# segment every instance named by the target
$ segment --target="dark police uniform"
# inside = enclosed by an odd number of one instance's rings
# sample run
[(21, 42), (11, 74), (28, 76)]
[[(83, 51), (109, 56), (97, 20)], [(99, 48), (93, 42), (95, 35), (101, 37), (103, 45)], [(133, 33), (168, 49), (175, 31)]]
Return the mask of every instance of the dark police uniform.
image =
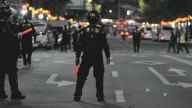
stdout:
[(172, 29), (171, 31), (171, 35), (170, 40), (168, 46), (168, 51), (169, 53), (172, 48), (173, 50), (173, 52), (176, 53), (176, 49), (177, 39), (176, 35)]
[(26, 30), (30, 28), (31, 28), (34, 30), (22, 36), (21, 39), (22, 52), (23, 60), (24, 65), (31, 65), (31, 59), (33, 48), (32, 38), (35, 34), (35, 32), (34, 28), (32, 24), (26, 21), (22, 26), (22, 31)]
[(133, 48), (135, 53), (138, 53), (140, 49), (141, 33), (138, 29), (137, 27), (136, 29), (133, 33)]
[(104, 101), (103, 85), (104, 71), (104, 67), (102, 51), (104, 50), (105, 54), (107, 58), (108, 63), (109, 63), (110, 57), (110, 52), (108, 43), (106, 38), (106, 34), (103, 30), (103, 26), (99, 24), (91, 24), (91, 25), (87, 27), (82, 30), (82, 34), (77, 42), (77, 48), (76, 55), (77, 65), (79, 61), (79, 57), (80, 57), (82, 53), (80, 68), (79, 69), (76, 86), (74, 97), (74, 100), (79, 102), (82, 95), (82, 89), (89, 73), (89, 70), (92, 66), (94, 70), (93, 72), (96, 80), (96, 86), (97, 92), (96, 94), (98, 101)]
[(23, 96), (19, 90), (18, 85), (17, 67), (17, 59), (19, 52), (19, 48), (18, 37), (16, 36), (17, 26), (9, 21), (8, 20), (11, 13), (8, 8), (1, 7), (0, 14), (0, 35), (1, 36), (0, 43), (0, 51), (1, 49), (0, 58), (1, 56), (0, 61), (1, 66), (0, 69), (0, 99), (6, 99), (7, 97), (5, 90), (5, 76), (7, 73), (8, 77), (11, 91), (11, 99), (23, 99), (26, 97), (24, 96)]

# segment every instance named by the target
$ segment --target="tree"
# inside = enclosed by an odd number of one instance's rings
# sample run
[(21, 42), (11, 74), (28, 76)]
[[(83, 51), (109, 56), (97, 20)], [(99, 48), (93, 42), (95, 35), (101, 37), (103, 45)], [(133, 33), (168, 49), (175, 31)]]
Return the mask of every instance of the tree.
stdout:
[(44, 8), (51, 10), (51, 12), (52, 12), (57, 15), (63, 14), (63, 10), (64, 11), (67, 4), (71, 2), (71, 0), (22, 0), (29, 3), (33, 6), (39, 8), (41, 7)]
[(192, 9), (191, 5), (192, 1), (190, 0), (139, 0), (138, 3), (142, 4), (139, 2), (143, 1), (143, 5), (139, 5), (141, 10), (144, 10), (142, 11), (141, 11), (147, 20), (158, 21), (162, 19), (172, 19), (178, 16), (182, 16), (191, 15), (192, 13)]

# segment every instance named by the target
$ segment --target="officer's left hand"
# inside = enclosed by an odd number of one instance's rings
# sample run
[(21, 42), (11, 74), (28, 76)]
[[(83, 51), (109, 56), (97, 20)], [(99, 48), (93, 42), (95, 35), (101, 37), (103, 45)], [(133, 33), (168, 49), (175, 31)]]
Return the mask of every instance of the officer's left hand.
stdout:
[(110, 64), (110, 60), (111, 61), (109, 56), (107, 59), (107, 64)]
[(78, 59), (80, 58), (76, 58), (75, 60), (75, 64), (78, 65), (79, 65), (80, 60)]

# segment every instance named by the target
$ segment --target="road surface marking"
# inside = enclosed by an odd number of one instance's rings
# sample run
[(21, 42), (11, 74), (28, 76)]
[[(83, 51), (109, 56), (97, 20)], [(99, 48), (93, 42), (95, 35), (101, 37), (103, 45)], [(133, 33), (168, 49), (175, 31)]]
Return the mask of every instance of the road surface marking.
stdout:
[(126, 102), (124, 95), (124, 94), (123, 90), (117, 90), (115, 91), (116, 101), (118, 103), (122, 103)]
[(58, 88), (59, 87), (72, 85), (76, 84), (74, 82), (70, 81), (64, 81), (66, 80), (60, 81), (56, 81), (54, 80), (58, 77), (56, 76), (59, 76), (59, 74), (55, 73), (51, 75), (46, 82), (48, 84), (56, 84)]
[(137, 64), (142, 64), (154, 66), (155, 65), (161, 65), (166, 63), (164, 63), (155, 61), (151, 61), (146, 60), (142, 61), (135, 61), (132, 63)]
[(185, 71), (186, 73), (186, 71), (179, 69), (173, 68), (171, 68), (167, 71), (171, 72), (175, 72), (178, 76), (186, 76)]
[(68, 59), (64, 60), (57, 60), (53, 61), (53, 63), (62, 64), (73, 64), (73, 60), (71, 59)]
[(117, 71), (112, 71), (112, 77), (117, 78), (119, 77), (119, 72)]
[(165, 85), (172, 86), (176, 86), (186, 88), (192, 88), (192, 84), (191, 83), (179, 82), (175, 83), (171, 83), (164, 77), (158, 72), (157, 73), (157, 69), (156, 71), (153, 67), (148, 67), (148, 68), (160, 81)]
[(186, 65), (192, 66), (192, 62), (190, 62), (190, 61), (179, 58), (167, 55), (160, 55), (163, 57), (171, 59), (181, 63), (188, 64)]
[(62, 63), (62, 64), (67, 62), (63, 60), (55, 60), (57, 61), (53, 61), (53, 63)]
[(115, 56), (119, 56), (117, 57), (122, 56), (128, 56), (128, 53), (115, 53), (111, 55)]
[(111, 66), (114, 66), (115, 64), (112, 60), (110, 63)]
[(131, 57), (138, 57), (145, 58), (150, 56), (147, 54), (141, 54), (143, 55), (137, 54), (132, 54)]
[(43, 58), (47, 58), (52, 57), (50, 55), (44, 54), (42, 56)]
[(151, 72), (165, 85), (172, 85), (169, 81), (156, 70), (152, 67), (148, 67), (148, 68), (150, 71)]
[(48, 84), (56, 84), (55, 79), (57, 78), (58, 74), (54, 73), (55, 74), (52, 74), (46, 82)]
[(180, 86), (184, 88), (191, 88), (192, 86), (192, 84), (190, 83), (178, 82), (177, 86)]
[(31, 61), (38, 62), (42, 61), (38, 58), (34, 58), (36, 59), (31, 59), (33, 60)]

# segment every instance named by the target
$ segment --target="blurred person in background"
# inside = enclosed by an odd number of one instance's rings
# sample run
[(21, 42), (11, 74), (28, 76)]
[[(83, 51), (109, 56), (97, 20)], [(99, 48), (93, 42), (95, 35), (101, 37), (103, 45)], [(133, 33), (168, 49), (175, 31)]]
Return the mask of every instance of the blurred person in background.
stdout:
[(176, 52), (177, 38), (176, 31), (177, 33), (176, 29), (175, 32), (173, 28), (171, 31), (171, 35), (168, 45), (168, 53), (169, 53), (171, 49), (172, 49), (175, 54)]
[(140, 49), (141, 37), (141, 30), (137, 27), (139, 26), (136, 26), (135, 31), (133, 33), (133, 49), (135, 53), (139, 53)]
[(180, 32), (180, 36), (178, 38), (178, 42), (177, 53), (179, 54), (182, 49), (184, 48), (187, 54), (191, 53), (189, 52), (188, 43), (188, 37), (187, 30), (184, 28), (182, 28)]

